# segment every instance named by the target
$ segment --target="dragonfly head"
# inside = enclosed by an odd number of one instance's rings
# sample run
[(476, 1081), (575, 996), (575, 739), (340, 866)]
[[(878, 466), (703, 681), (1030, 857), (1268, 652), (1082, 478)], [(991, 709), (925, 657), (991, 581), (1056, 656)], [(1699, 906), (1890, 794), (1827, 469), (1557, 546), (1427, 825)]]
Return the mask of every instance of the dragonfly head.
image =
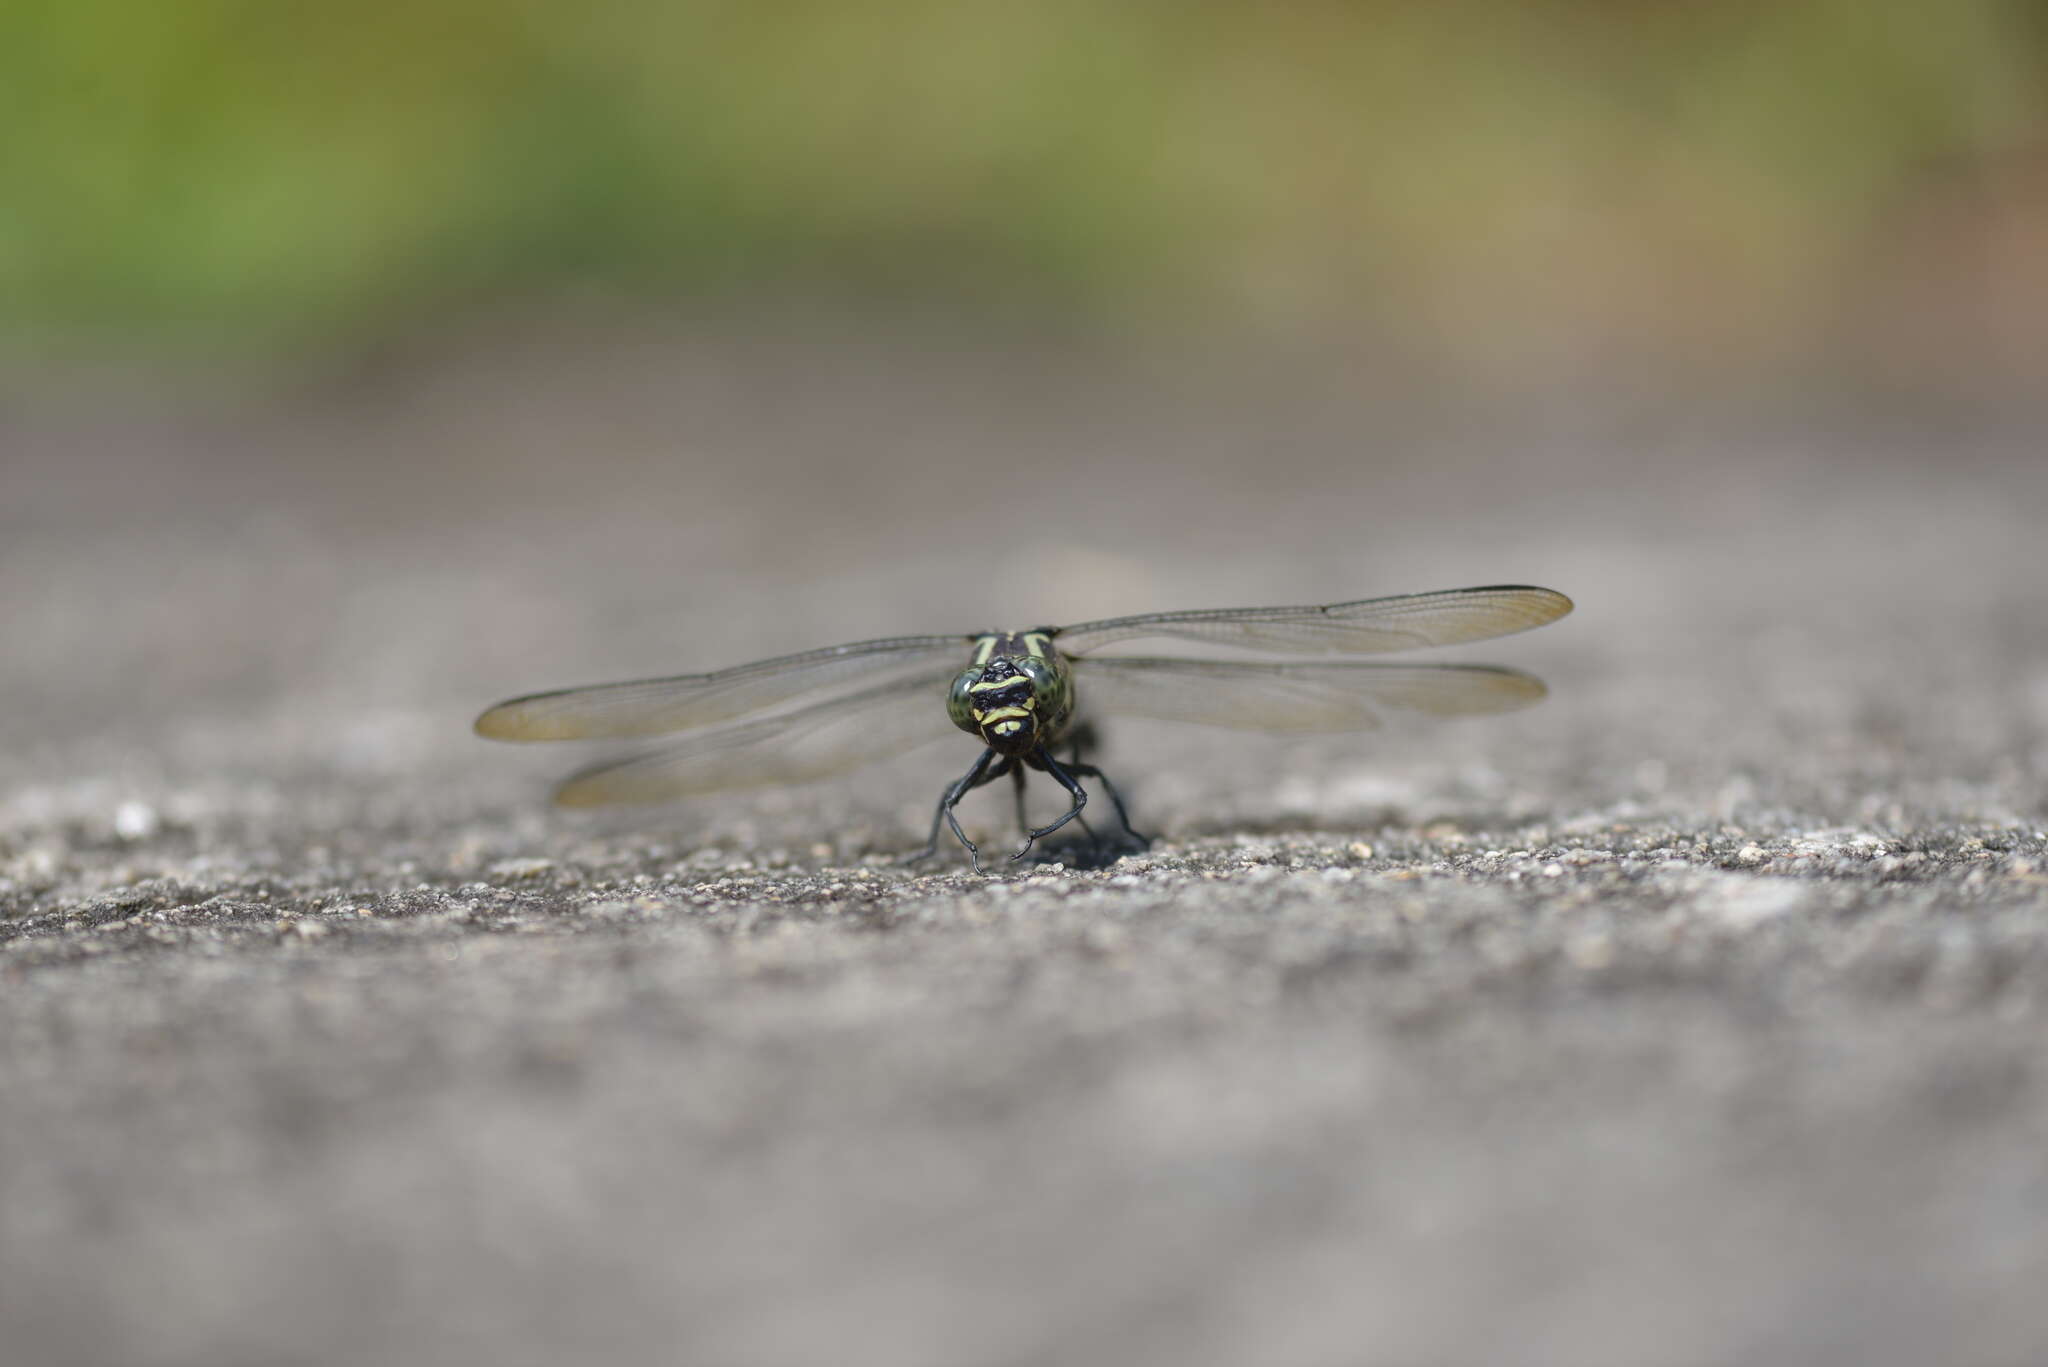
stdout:
[(991, 748), (1004, 755), (1024, 755), (1058, 738), (1072, 710), (1071, 679), (1059, 660), (1033, 655), (996, 655), (982, 664), (967, 667), (954, 680), (948, 695), (948, 714), (956, 726), (977, 736)]

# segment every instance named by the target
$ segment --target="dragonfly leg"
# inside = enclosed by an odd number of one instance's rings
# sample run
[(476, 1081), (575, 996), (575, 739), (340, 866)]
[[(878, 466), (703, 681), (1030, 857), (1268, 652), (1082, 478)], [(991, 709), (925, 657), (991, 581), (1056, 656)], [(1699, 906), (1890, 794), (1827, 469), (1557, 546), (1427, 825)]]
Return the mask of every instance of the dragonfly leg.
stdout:
[[(1020, 830), (1030, 840), (1032, 833), (1025, 807), (1025, 773), (1023, 765), (1019, 764), (1012, 771), (1015, 780), (1017, 819)], [(1092, 849), (1099, 851), (1103, 845), (1101, 839), (1082, 815), (1074, 814), (1073, 819), (1086, 835)], [(1076, 766), (1070, 762), (1068, 767), (1071, 771)]]
[[(1028, 840), (1033, 839), (1033, 832), (1028, 819), (1026, 804), (1026, 772), (1023, 764), (1013, 759), (1005, 766), (1013, 779), (1016, 820), (1020, 830)], [(1073, 819), (1086, 833), (1092, 845), (1100, 845), (1099, 838), (1083, 817), (1073, 814)], [(997, 770), (987, 777), (992, 780), (1003, 771)]]
[(950, 825), (952, 831), (969, 853), (976, 871), (980, 871), (977, 846), (966, 838), (952, 811), (967, 792), (1010, 771), (1015, 765), (1013, 758), (991, 771), (990, 766), (997, 754), (993, 749), (985, 750), (973, 766), (943, 794), (935, 811), (927, 846), (905, 861), (913, 863), (932, 856), (936, 851), (939, 828), (942, 823)]
[[(1030, 838), (1032, 829), (1028, 821), (1025, 803), (1025, 767), (1013, 760), (1011, 772), (1014, 780), (1017, 822), (1021, 832)], [(1086, 834), (1091, 846), (1100, 847), (1100, 839), (1083, 816), (1077, 814), (1073, 818)], [(1072, 769), (1074, 765), (1070, 763), (1068, 767)]]
[(1068, 766), (1074, 773), (1095, 779), (1100, 782), (1111, 799), (1120, 823), (1127, 836), (1149, 849), (1153, 839), (1134, 830), (1129, 821), (1124, 801), (1114, 783), (1096, 766), (1079, 762), (1078, 755)]
[[(1069, 758), (1067, 767), (1071, 772), (1082, 773), (1086, 768), (1082, 761), (1084, 743), (1093, 743), (1093, 730), (1085, 722), (1070, 734)], [(1078, 815), (1074, 818), (1088, 838), (1092, 850), (1099, 854), (1103, 848), (1103, 841), (1084, 817)]]
[(1033, 765), (1046, 771), (1069, 792), (1073, 800), (1072, 806), (1061, 817), (1044, 827), (1027, 831), (1025, 846), (1011, 856), (1013, 862), (1026, 856), (1037, 840), (1055, 831), (1080, 815), (1087, 802), (1087, 795), (1077, 780), (1042, 747), (1030, 756)]

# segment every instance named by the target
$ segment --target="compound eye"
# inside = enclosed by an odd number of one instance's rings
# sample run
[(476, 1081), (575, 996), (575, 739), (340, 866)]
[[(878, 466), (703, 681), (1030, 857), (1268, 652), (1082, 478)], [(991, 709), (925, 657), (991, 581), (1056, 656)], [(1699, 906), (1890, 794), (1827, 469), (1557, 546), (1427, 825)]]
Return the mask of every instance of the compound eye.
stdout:
[(960, 729), (973, 733), (977, 728), (972, 712), (973, 702), (970, 686), (980, 678), (981, 671), (977, 668), (970, 668), (956, 676), (950, 687), (947, 700), (948, 718)]
[(1018, 672), (1029, 680), (1035, 700), (1042, 704), (1051, 701), (1057, 691), (1059, 682), (1057, 674), (1042, 660), (1032, 657), (1025, 657), (1014, 662)]

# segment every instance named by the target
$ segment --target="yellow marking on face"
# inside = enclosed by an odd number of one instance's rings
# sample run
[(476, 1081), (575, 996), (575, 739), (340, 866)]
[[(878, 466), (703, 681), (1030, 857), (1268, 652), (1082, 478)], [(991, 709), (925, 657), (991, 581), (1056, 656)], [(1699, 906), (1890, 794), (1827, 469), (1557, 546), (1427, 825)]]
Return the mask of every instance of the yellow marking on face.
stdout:
[(1031, 709), (1027, 706), (1010, 706), (973, 713), (974, 719), (984, 726), (1000, 723), (1009, 719), (1022, 719), (1030, 717)]
[(1029, 687), (1029, 681), (1024, 675), (1012, 675), (1006, 678), (990, 680), (981, 680), (967, 686), (970, 693), (986, 690), (996, 690), (1008, 688), (1021, 683)]

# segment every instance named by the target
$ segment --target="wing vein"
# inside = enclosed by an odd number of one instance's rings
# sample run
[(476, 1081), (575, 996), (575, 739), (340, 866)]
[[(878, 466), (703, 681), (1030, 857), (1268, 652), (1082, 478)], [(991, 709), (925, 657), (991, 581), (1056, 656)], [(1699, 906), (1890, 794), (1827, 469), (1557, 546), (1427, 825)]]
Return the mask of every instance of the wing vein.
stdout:
[(1498, 585), (1328, 604), (1156, 613), (1088, 622), (1060, 630), (1060, 648), (1077, 656), (1117, 641), (1154, 635), (1196, 640), (1237, 648), (1300, 654), (1373, 654), (1486, 640), (1539, 626), (1562, 617), (1573, 608), (1570, 599), (1552, 590), (1523, 585)]
[(1449, 717), (1496, 713), (1527, 706), (1541, 699), (1547, 691), (1541, 681), (1521, 671), (1486, 665), (1390, 665), (1373, 663), (1279, 664), (1157, 658), (1096, 658), (1075, 662), (1076, 702), (1085, 714), (1119, 715), (1250, 730), (1314, 733), (1373, 729), (1397, 714)]
[(694, 734), (646, 753), (605, 761), (575, 773), (556, 789), (555, 802), (570, 807), (652, 803), (720, 791), (827, 779), (953, 733), (944, 716), (943, 689), (947, 674), (896, 680), (855, 693), (829, 698), (800, 710)]
[(923, 673), (934, 661), (958, 658), (969, 636), (938, 635), (890, 638), (841, 645), (748, 663), (719, 671), (556, 690), (511, 699), (486, 710), (474, 723), (478, 734), (499, 740), (530, 741), (645, 737), (712, 726), (785, 705), (801, 703), (874, 678)]

